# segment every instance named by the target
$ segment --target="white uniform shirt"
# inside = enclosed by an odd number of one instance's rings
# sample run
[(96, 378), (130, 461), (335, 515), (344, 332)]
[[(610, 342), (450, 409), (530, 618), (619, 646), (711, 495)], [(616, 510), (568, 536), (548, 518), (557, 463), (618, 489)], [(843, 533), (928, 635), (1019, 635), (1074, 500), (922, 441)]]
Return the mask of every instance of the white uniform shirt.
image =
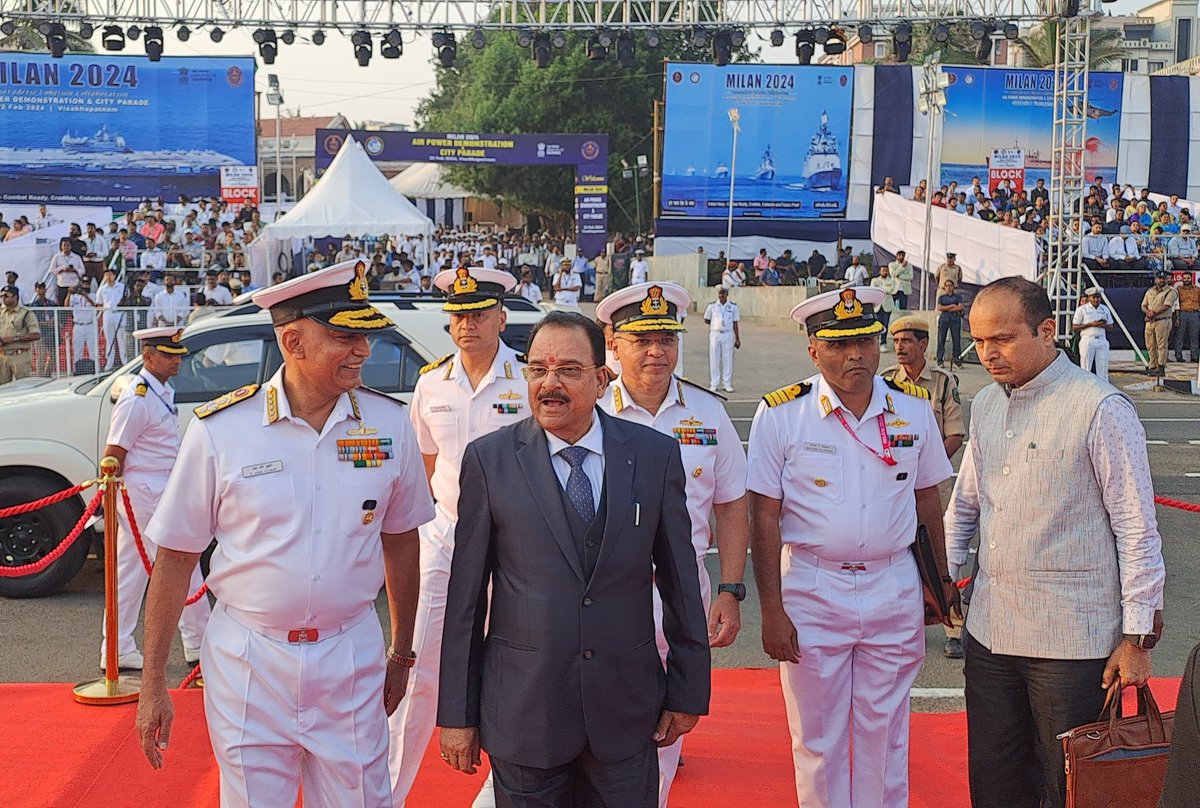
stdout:
[(845, 271), (844, 277), (845, 281), (845, 285), (854, 286), (863, 286), (869, 284), (869, 272), (866, 267), (860, 264), (857, 265), (851, 264)]
[(99, 258), (105, 257), (108, 253), (109, 249), (110, 239), (102, 233), (97, 232), (96, 236), (89, 238), (85, 236), (83, 240), (85, 241), (87, 252)]
[(493, 254), (485, 254), (480, 259), (480, 265), (487, 269), (496, 269), (498, 262), (497, 257)]
[(117, 282), (111, 286), (102, 283), (98, 288), (95, 295), (96, 302), (105, 310), (112, 310), (119, 307), (124, 296), (125, 290), (125, 284)]
[[(1114, 322), (1112, 315), (1106, 305), (1102, 303), (1098, 306), (1093, 306), (1090, 302), (1083, 304), (1077, 308), (1073, 316), (1073, 324), (1078, 325), (1103, 320), (1110, 324)], [(1106, 340), (1106, 329), (1101, 327), (1091, 327), (1080, 330), (1080, 336), (1097, 337)]]
[(417, 383), (411, 403), (410, 414), (421, 454), (437, 456), (430, 483), (439, 511), (452, 520), (457, 520), (461, 460), (467, 444), (502, 427), (519, 422), (530, 414), (527, 384), (521, 374), (522, 364), (514, 350), (501, 341), (489, 375), (485, 375), (473, 391), (462, 365), (460, 352), (456, 352), (450, 359), (422, 374)]
[(81, 294), (71, 294), (70, 305), (73, 311), (73, 321), (75, 325), (89, 325), (95, 323), (95, 306), (90, 302)]
[(176, 326), (183, 327), (186, 323), (191, 310), (190, 301), (187, 290), (181, 287), (177, 287), (170, 293), (164, 289), (156, 294), (153, 298), (149, 316), (151, 326)]
[(232, 294), (229, 289), (219, 284), (210, 289), (206, 285), (198, 290), (205, 295), (206, 301), (210, 301), (218, 305), (231, 305), (233, 300)]
[[(562, 287), (563, 291), (557, 291), (555, 295), (555, 302), (564, 305), (578, 305), (579, 291), (582, 287), (582, 280), (580, 274), (572, 270), (561, 270), (555, 276), (555, 282)], [(569, 291), (565, 287), (579, 287)]]
[[(433, 509), (411, 425), (402, 404), (362, 388), (340, 396), (319, 435), (309, 424), (293, 417), (282, 385), (282, 367), (254, 397), (191, 423), (182, 441), (178, 463), (145, 533), (159, 546), (199, 554), (217, 537), (207, 584), (220, 601), (274, 630), (339, 627), (373, 603), (385, 579), (380, 532), (397, 534), (412, 530), (433, 518)], [(390, 457), (362, 467), (343, 456), (374, 441), (390, 441)]]
[(145, 250), (140, 257), (140, 269), (147, 271), (161, 271), (165, 270), (166, 264), (166, 253), (157, 246), (152, 250)]
[(678, 441), (686, 479), (687, 506), (691, 520), (692, 541), (698, 556), (704, 555), (711, 544), (710, 516), (714, 505), (732, 502), (745, 495), (746, 459), (739, 437), (720, 399), (695, 387), (688, 387), (679, 379), (674, 380), (656, 414), (652, 414), (634, 401), (625, 387), (623, 378), (619, 378), (606, 389), (600, 405), (608, 414), (652, 428)]
[(733, 323), (740, 322), (740, 316), (737, 304), (727, 300), (723, 305), (718, 301), (708, 304), (703, 319), (709, 322), (710, 332), (727, 333), (733, 333)]
[(150, 373), (143, 371), (122, 392), (113, 408), (106, 444), (119, 446), (128, 452), (123, 470), (124, 477), (156, 483), (155, 493), (160, 493), (167, 480), (179, 451), (180, 442), (173, 388), (162, 383)]
[[(807, 380), (813, 389), (796, 399), (771, 407), (761, 403), (753, 421), (749, 444), (747, 489), (782, 502), (781, 533), (783, 543), (797, 545), (833, 562), (881, 559), (911, 546), (918, 526), (913, 490), (934, 486), (948, 478), (952, 471), (929, 401), (892, 390), (882, 378), (875, 377), (873, 396), (861, 420), (855, 418), (820, 374)], [(883, 417), (896, 465), (890, 467), (854, 439), (833, 413), (838, 409), (865, 446), (882, 453), (879, 415)]]
[(647, 260), (643, 259), (635, 259), (630, 266), (630, 286), (648, 281), (649, 264)]
[(522, 297), (535, 304), (542, 302), (542, 295), (541, 291), (536, 284), (530, 283), (521, 283), (518, 287), (518, 292)]

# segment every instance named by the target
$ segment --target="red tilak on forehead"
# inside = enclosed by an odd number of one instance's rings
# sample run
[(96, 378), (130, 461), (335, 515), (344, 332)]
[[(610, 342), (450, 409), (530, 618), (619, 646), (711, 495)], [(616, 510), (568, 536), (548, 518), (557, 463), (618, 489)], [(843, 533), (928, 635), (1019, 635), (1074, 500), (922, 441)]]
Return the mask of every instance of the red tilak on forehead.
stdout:
[(548, 357), (548, 363), (551, 365), (555, 364), (557, 360), (556, 361), (556, 356), (552, 355)]

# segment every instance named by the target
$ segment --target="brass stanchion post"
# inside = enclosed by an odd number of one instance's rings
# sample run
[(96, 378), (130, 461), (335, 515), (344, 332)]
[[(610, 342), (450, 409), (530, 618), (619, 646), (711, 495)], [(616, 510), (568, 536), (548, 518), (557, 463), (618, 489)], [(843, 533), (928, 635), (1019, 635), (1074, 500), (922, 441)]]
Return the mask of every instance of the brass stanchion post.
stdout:
[(121, 480), (116, 475), (121, 463), (115, 458), (107, 455), (100, 462), (100, 484), (104, 489), (103, 503), (105, 522), (104, 539), (105, 589), (105, 674), (103, 678), (78, 684), (73, 691), (75, 700), (80, 703), (94, 705), (113, 705), (129, 703), (137, 700), (140, 692), (140, 679), (120, 675), (118, 665), (117, 567), (118, 489)]

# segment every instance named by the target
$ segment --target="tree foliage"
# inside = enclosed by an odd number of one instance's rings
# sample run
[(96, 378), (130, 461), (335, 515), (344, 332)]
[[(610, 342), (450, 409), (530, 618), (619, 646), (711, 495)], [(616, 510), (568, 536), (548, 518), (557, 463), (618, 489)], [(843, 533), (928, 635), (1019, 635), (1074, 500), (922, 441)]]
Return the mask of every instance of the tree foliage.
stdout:
[[(633, 66), (621, 67), (615, 59), (615, 43), (606, 61), (589, 61), (584, 36), (568, 34), (565, 48), (552, 50), (551, 66), (539, 70), (528, 49), (520, 49), (513, 34), (492, 33), (480, 51), (461, 41), (453, 68), (437, 67), (437, 87), (417, 108), (417, 126), (428, 130), (488, 133), (601, 133), (609, 136), (609, 226), (615, 230), (635, 230), (637, 202), (633, 180), (622, 178), (621, 159), (635, 166), (637, 155), (653, 155), (653, 104), (664, 97), (664, 60), (699, 61), (711, 59), (711, 53), (698, 51), (677, 35), (663, 33), (660, 48), (648, 48), (639, 34)], [(573, 167), (451, 165), (449, 179), (474, 193), (503, 200), (517, 210), (545, 218), (564, 230), (573, 219)], [(651, 219), (651, 177), (638, 177), (644, 227)], [(751, 57), (744, 49), (734, 57), (745, 61)]]
[[(35, 11), (45, 11), (46, 20), (38, 20), (27, 18), (11, 19), (14, 29), (12, 34), (0, 37), (0, 50), (9, 50), (31, 52), (49, 52), (46, 38), (38, 29), (39, 23), (56, 21), (61, 13), (77, 13), (82, 10), (77, 3), (67, 0), (53, 3), (48, 0), (39, 0), (34, 6)], [(95, 48), (91, 41), (82, 37), (76, 24), (66, 24), (66, 41), (68, 53), (95, 53)]]
[[(1018, 40), (1024, 55), (1023, 61), (1027, 67), (1052, 68), (1055, 63), (1055, 53), (1060, 23), (1056, 21), (1049, 21), (1034, 29), (1026, 36)], [(1124, 52), (1122, 45), (1123, 34), (1120, 28), (1104, 28), (1092, 27), (1090, 32), (1089, 53), (1089, 68), (1095, 70), (1112, 67), (1114, 63), (1119, 64)]]

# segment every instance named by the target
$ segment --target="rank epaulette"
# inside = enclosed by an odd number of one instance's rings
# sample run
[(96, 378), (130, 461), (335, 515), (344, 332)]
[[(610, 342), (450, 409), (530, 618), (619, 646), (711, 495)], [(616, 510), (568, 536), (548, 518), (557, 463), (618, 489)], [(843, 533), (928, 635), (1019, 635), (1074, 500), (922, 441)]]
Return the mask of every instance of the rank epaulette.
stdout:
[(148, 385), (144, 383), (139, 383), (134, 390), (134, 395), (140, 397), (144, 397), (148, 391)]
[(931, 398), (930, 392), (922, 387), (909, 381), (896, 381), (894, 378), (885, 380), (886, 384), (892, 389), (909, 395), (915, 397), (927, 400)]
[(728, 400), (725, 396), (710, 390), (706, 387), (682, 377), (676, 376), (677, 380), (683, 384), (701, 391), (706, 394), (714, 396), (722, 400)]
[(250, 384), (225, 394), (213, 400), (194, 408), (196, 418), (203, 419), (244, 400), (251, 398), (261, 387), (257, 384)]
[(452, 358), (453, 354), (448, 354), (433, 362), (427, 364), (422, 367), (419, 372), (423, 374), (439, 367), (443, 365)]
[(784, 387), (764, 395), (763, 399), (766, 403), (768, 407), (774, 407), (779, 405), (799, 398), (811, 391), (812, 385), (807, 382), (802, 382)]

